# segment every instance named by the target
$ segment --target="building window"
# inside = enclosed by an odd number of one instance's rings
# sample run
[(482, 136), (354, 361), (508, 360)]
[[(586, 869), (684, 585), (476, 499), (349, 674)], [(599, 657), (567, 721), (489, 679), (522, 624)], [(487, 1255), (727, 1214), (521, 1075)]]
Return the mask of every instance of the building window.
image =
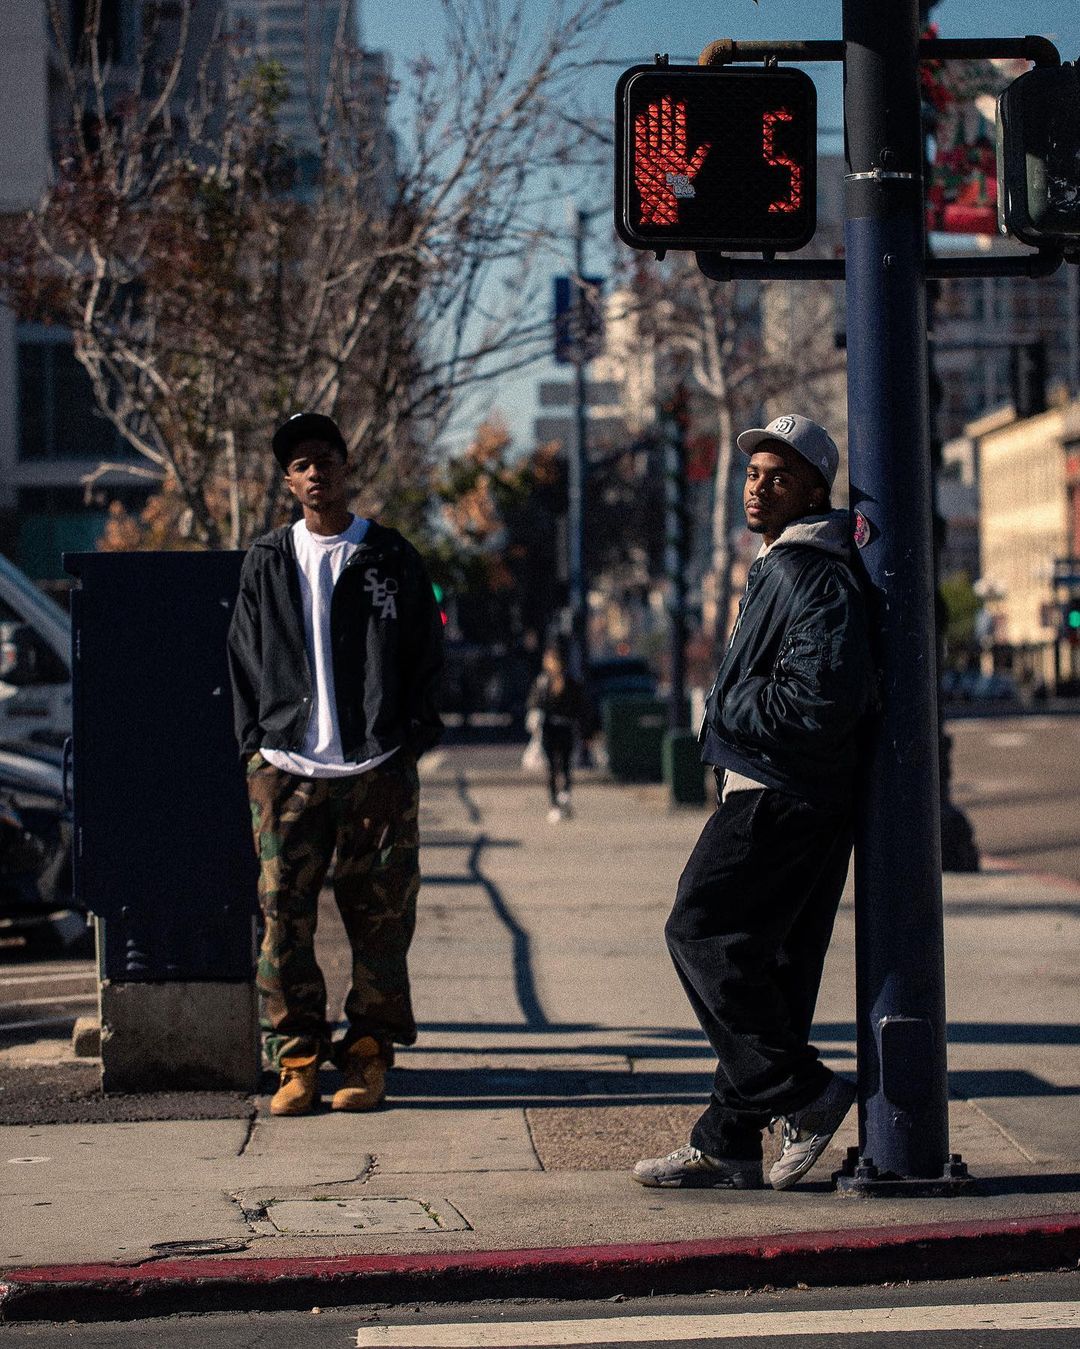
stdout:
[(132, 458), (131, 452), (121, 436), (99, 412), (89, 376), (75, 358), (72, 342), (62, 331), (23, 324), (18, 339), (19, 458), (24, 461), (61, 460), (99, 461)]
[(147, 487), (120, 487), (92, 491), (90, 501), (81, 487), (19, 489), (17, 498), (18, 530), (16, 556), (19, 566), (35, 579), (58, 581), (65, 579), (62, 557), (65, 552), (94, 551), (107, 522), (109, 501), (119, 501), (132, 513), (142, 510), (150, 493)]

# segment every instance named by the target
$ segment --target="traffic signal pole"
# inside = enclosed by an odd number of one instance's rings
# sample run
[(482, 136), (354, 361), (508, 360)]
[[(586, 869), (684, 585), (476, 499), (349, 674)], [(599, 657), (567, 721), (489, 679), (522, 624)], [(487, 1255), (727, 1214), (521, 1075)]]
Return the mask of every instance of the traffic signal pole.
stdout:
[(568, 603), (570, 623), (570, 671), (576, 678), (584, 679), (588, 664), (587, 599), (585, 569), (585, 499), (588, 456), (588, 389), (587, 372), (589, 353), (586, 331), (588, 298), (586, 292), (584, 265), (586, 213), (578, 209), (574, 216), (576, 334), (574, 368), (574, 430), (572, 447), (568, 459)]
[[(616, 83), (615, 230), (626, 244), (647, 251), (694, 250), (700, 270), (711, 279), (840, 280), (846, 281), (850, 479), (854, 532), (866, 580), (881, 679), (881, 707), (868, 738), (856, 825), (856, 978), (860, 1142), (835, 1180), (842, 1190), (871, 1194), (950, 1194), (972, 1183), (960, 1158), (949, 1154), (931, 472), (928, 407), (926, 277), (1043, 276), (1080, 257), (1080, 218), (1074, 171), (1080, 149), (1076, 71), (1062, 69), (1055, 46), (1044, 38), (919, 39), (919, 0), (844, 0), (841, 42), (713, 41), (697, 66), (633, 66)], [(926, 258), (919, 61), (982, 59), (1020, 56), (1040, 67), (1014, 80), (1000, 99), (1005, 224), (1038, 251), (1017, 256)], [(845, 62), (846, 248), (844, 259), (780, 258), (813, 236), (814, 100), (776, 61), (782, 56), (798, 61)], [(740, 75), (730, 66), (761, 60), (763, 69)]]
[(967, 1183), (963, 1163), (949, 1154), (935, 653), (931, 470), (927, 396), (925, 256), (918, 50), (918, 0), (842, 0), (845, 59), (844, 111), (848, 164), (845, 225), (850, 479), (857, 543), (866, 574), (882, 679), (882, 705), (868, 759), (856, 827), (855, 873), (859, 1142), (836, 1181), (841, 1189), (866, 1193), (951, 1191)]
[(670, 659), (669, 704), (669, 731), (678, 733), (687, 729), (686, 680), (688, 534), (688, 520), (685, 445), (688, 414), (688, 398), (685, 384), (680, 381), (662, 420), (664, 435), (665, 529), (665, 570), (669, 585), (669, 645)]

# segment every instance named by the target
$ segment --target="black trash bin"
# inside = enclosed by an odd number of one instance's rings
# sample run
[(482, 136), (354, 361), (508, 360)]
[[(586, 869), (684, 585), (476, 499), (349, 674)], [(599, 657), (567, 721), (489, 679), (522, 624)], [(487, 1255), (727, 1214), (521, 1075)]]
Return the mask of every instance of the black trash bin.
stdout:
[(618, 781), (661, 782), (663, 775), (663, 743), (668, 724), (667, 703), (657, 698), (627, 695), (610, 697), (603, 705), (603, 724), (610, 772)]

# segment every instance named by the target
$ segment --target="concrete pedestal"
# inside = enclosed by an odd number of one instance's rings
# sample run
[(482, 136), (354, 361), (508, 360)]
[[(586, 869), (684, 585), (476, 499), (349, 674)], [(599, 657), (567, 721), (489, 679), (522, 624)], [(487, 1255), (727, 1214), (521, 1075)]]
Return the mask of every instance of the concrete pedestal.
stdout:
[(101, 1031), (102, 1089), (107, 1093), (197, 1090), (254, 1091), (260, 1070), (255, 991), (253, 982), (176, 981), (162, 982), (105, 982), (101, 986)]

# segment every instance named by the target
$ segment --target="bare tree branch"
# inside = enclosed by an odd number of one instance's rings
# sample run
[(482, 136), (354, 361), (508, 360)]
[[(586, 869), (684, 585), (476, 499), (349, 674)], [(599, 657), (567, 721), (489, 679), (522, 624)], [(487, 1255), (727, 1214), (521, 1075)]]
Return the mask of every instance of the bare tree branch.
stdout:
[(337, 35), (322, 74), (308, 70), (309, 135), (297, 143), (284, 134), (278, 117), (287, 94), (283, 68), (246, 33), (219, 31), (206, 51), (192, 50), (194, 0), (179, 0), (178, 21), (155, 21), (133, 66), (112, 64), (100, 41), (101, 0), (88, 0), (84, 31), (69, 35), (59, 0), (48, 0), (67, 105), (55, 176), (40, 205), (0, 242), (0, 286), (18, 310), (69, 326), (103, 414), (145, 461), (176, 509), (175, 528), (187, 543), (243, 545), (281, 518), (285, 502), (266, 449), (274, 425), (300, 407), (339, 417), (353, 449), (357, 487), (399, 482), (423, 461), (464, 394), (544, 356), (548, 337), (534, 293), (534, 263), (550, 237), (536, 219), (542, 201), (526, 188), (541, 171), (601, 154), (587, 115), (574, 106), (578, 73), (616, 0), (578, 0), (551, 5), (539, 32), (523, 0), (446, 0), (444, 50), (415, 64), (408, 77), (409, 123), (394, 142), (384, 116), (395, 86), (379, 88), (372, 57), (348, 47), (350, 0), (337, 0)]

